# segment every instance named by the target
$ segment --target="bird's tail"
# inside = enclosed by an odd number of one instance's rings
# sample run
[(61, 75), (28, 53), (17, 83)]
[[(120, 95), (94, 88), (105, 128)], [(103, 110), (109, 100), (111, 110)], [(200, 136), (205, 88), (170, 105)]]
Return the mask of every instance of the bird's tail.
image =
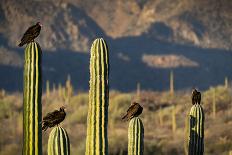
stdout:
[(43, 124), (42, 129), (44, 132), (47, 130), (48, 126), (44, 125)]
[(17, 45), (20, 47), (24, 46), (23, 45), (22, 41), (20, 44)]
[(123, 116), (122, 119), (123, 120), (125, 121), (129, 119), (127, 117), (129, 116), (127, 114)]

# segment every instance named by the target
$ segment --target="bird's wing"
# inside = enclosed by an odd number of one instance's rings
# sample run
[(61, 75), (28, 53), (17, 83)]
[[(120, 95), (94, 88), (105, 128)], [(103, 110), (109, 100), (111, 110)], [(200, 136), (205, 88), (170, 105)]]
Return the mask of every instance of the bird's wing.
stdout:
[(43, 121), (49, 120), (55, 118), (58, 114), (59, 116), (59, 111), (57, 110), (54, 111), (49, 113), (45, 116), (43, 117)]
[(34, 26), (29, 27), (24, 34), (21, 40), (22, 42), (24, 38), (27, 37), (31, 36), (36, 30), (38, 27), (37, 25), (32, 25)]
[(132, 107), (131, 105), (127, 111), (130, 115), (134, 115), (138, 110), (138, 106), (134, 105), (132, 105)]

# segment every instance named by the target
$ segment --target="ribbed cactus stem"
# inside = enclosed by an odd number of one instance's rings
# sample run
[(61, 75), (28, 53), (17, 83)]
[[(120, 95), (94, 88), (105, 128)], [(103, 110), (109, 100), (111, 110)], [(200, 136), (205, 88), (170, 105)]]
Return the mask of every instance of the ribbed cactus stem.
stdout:
[(108, 123), (108, 108), (109, 100), (108, 102), (109, 90), (108, 81), (109, 67), (108, 54), (108, 50), (106, 42), (102, 39), (96, 39), (93, 43), (91, 48), (90, 67), (90, 83), (89, 100), (88, 119), (87, 130), (86, 151), (85, 155), (107, 155), (108, 153), (107, 127)]
[(137, 117), (136, 117), (132, 119), (131, 119), (129, 123), (128, 136), (128, 155), (143, 155), (144, 147), (144, 129), (143, 124), (141, 119)]
[(70, 155), (70, 144), (68, 135), (65, 129), (61, 127), (57, 127), (55, 128), (51, 131), (51, 132), (49, 136), (48, 143), (48, 155)]
[(41, 155), (42, 153), (42, 136), (41, 131), (42, 133), (41, 126), (41, 105), (42, 85), (41, 62), (42, 52), (38, 43), (32, 42), (26, 46), (25, 53), (24, 74), (24, 85), (23, 106), (23, 140), (23, 155)]
[(204, 151), (204, 112), (202, 107), (200, 104), (197, 104), (193, 105), (190, 111), (189, 117), (190, 115), (189, 128), (189, 155), (203, 155)]

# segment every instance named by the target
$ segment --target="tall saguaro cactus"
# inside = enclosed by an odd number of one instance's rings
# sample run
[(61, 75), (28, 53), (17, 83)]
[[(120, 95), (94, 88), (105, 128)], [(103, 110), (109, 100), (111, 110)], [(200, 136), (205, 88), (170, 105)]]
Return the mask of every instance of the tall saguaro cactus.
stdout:
[(90, 67), (90, 82), (89, 101), (88, 118), (87, 131), (86, 150), (85, 155), (108, 155), (108, 145), (107, 132), (108, 118), (109, 90), (108, 79), (109, 71), (108, 48), (106, 42), (102, 39), (96, 39), (93, 43), (91, 48)]
[(30, 42), (26, 47), (25, 52), (24, 74), (24, 85), (23, 106), (24, 107), (23, 112), (23, 155), (41, 155), (42, 153), (42, 136), (41, 131), (42, 133), (41, 126), (41, 105), (42, 85), (41, 64), (42, 51), (38, 43), (34, 42)]
[(144, 129), (143, 124), (140, 118), (136, 117), (132, 119), (131, 119), (129, 124), (128, 135), (128, 155), (143, 155), (144, 139)]
[(68, 135), (65, 129), (61, 127), (57, 127), (55, 128), (51, 131), (51, 132), (49, 136), (48, 143), (48, 155), (70, 155), (70, 144)]
[(200, 104), (197, 104), (193, 105), (190, 111), (189, 117), (190, 115), (189, 128), (189, 155), (203, 155), (204, 151), (204, 112), (202, 107)]

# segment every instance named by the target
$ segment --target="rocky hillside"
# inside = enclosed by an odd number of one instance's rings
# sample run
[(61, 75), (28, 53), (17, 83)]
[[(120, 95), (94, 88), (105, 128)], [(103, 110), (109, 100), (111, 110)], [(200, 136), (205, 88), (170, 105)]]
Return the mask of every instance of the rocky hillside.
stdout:
[(90, 43), (95, 36), (107, 36), (111, 38), (118, 38), (132, 36), (148, 35), (151, 39), (155, 39), (184, 44), (189, 44), (207, 48), (216, 48), (231, 49), (232, 23), (232, 1), (228, 0), (197, 0), (193, 1), (183, 0), (130, 0), (126, 1), (120, 0), (115, 1), (109, 0), (59, 0), (27, 0), (23, 1), (17, 0), (2, 0), (0, 3), (0, 19), (1, 21), (0, 32), (9, 42), (9, 46), (15, 46), (27, 27), (35, 22), (40, 21), (44, 24), (43, 31), (40, 37), (40, 42), (47, 50), (68, 49), (75, 51), (87, 51)]

